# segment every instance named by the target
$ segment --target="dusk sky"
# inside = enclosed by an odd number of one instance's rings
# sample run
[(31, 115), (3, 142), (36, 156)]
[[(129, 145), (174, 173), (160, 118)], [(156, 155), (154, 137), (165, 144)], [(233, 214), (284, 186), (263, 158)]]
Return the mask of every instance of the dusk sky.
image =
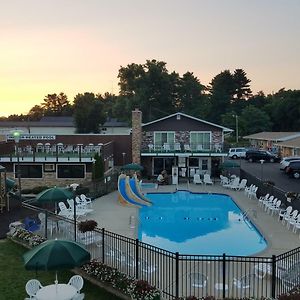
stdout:
[(0, 11), (0, 86), (1, 116), (12, 114), (26, 113), (35, 105), (41, 103), (47, 94), (64, 92), (72, 103), (76, 93), (92, 92), (97, 93), (112, 92), (118, 94), (118, 69), (131, 63), (144, 64), (148, 58), (165, 61), (170, 72), (175, 71), (181, 75), (187, 71), (191, 71), (200, 79), (201, 83), (207, 85), (215, 75), (226, 69), (243, 68), (252, 81), (251, 86), (253, 93), (262, 90), (266, 93), (277, 92), (280, 88), (293, 89), (300, 89), (300, 0), (180, 0), (108, 0), (10, 0), (1, 2)]

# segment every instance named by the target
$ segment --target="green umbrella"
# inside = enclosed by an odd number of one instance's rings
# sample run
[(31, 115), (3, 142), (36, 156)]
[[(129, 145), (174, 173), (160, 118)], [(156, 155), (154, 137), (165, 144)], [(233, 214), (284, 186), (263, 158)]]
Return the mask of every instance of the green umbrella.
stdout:
[(74, 195), (73, 191), (68, 188), (52, 187), (54, 188), (50, 188), (40, 193), (36, 196), (36, 201), (39, 203), (52, 202), (56, 203), (57, 202), (64, 201), (67, 199), (71, 199), (75, 196)]
[(121, 170), (129, 170), (138, 171), (142, 171), (144, 169), (141, 165), (134, 163), (129, 163), (131, 164), (127, 164), (121, 167)]
[[(71, 269), (75, 267), (78, 267), (89, 261), (91, 257), (89, 252), (85, 248), (79, 244), (75, 242), (67, 240), (56, 240), (48, 240), (35, 247), (24, 254), (23, 257), (25, 269), (30, 270), (46, 270), (44, 271), (52, 270)], [(56, 275), (56, 284), (57, 282), (57, 273)]]

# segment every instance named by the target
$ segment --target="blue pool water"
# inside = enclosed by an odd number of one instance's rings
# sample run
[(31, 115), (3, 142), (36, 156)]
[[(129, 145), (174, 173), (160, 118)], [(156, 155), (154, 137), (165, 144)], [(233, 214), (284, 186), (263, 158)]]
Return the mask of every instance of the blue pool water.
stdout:
[(247, 218), (243, 219), (243, 213), (230, 196), (221, 194), (206, 194), (192, 193), (185, 191), (179, 191), (175, 193), (148, 193), (147, 198), (153, 202), (153, 206), (149, 207), (144, 207), (140, 209), (139, 239), (144, 242), (173, 252), (178, 252), (182, 254), (211, 254), (219, 255), (225, 253), (228, 255), (249, 255), (257, 253), (265, 249), (267, 245), (266, 241), (253, 224)]

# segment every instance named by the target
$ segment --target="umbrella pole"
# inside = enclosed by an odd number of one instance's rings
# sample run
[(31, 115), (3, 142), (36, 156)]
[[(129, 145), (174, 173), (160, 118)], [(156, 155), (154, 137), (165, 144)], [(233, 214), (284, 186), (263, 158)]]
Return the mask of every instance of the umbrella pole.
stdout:
[(77, 237), (76, 236), (76, 202), (74, 198), (74, 241), (76, 242)]
[(57, 294), (57, 292), (58, 278), (57, 277), (57, 271), (56, 269), (56, 274), (55, 279), (56, 277), (55, 281), (56, 291)]

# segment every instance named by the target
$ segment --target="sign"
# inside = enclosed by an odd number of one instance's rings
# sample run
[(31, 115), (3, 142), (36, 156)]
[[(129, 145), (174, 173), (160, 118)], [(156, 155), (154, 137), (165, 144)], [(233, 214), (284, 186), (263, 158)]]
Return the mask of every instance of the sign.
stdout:
[[(56, 136), (54, 135), (49, 135), (31, 134), (21, 134), (20, 136), (20, 140), (55, 140), (56, 138)], [(15, 140), (14, 136), (12, 135), (7, 135), (7, 140)]]

